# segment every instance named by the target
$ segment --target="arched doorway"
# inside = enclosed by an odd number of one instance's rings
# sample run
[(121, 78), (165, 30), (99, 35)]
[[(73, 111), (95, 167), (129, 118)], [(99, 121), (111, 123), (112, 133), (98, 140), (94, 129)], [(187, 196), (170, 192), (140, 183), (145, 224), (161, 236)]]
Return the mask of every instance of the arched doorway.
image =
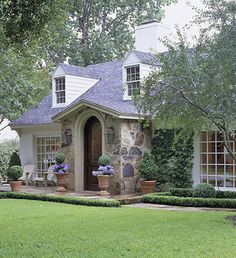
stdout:
[(84, 127), (84, 190), (90, 190), (94, 191), (99, 190), (97, 177), (92, 176), (92, 171), (97, 170), (98, 166), (98, 159), (102, 154), (102, 127), (100, 122), (95, 116), (91, 116), (87, 121)]

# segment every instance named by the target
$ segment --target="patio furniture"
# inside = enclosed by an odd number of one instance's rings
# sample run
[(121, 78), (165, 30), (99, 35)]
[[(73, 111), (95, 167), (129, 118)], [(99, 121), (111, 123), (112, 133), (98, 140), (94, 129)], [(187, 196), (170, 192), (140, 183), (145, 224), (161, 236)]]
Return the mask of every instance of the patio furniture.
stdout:
[(37, 172), (33, 173), (36, 175), (33, 179), (34, 185), (36, 186), (41, 183), (42, 184), (45, 186), (49, 186), (47, 185), (51, 183), (55, 185), (56, 185), (55, 174), (53, 172), (53, 166), (50, 166), (47, 171), (48, 172)]
[(23, 169), (23, 175), (17, 180), (22, 181), (24, 182), (26, 186), (30, 183), (28, 182), (32, 182), (32, 177), (34, 170), (34, 165), (32, 164), (28, 164), (24, 166)]

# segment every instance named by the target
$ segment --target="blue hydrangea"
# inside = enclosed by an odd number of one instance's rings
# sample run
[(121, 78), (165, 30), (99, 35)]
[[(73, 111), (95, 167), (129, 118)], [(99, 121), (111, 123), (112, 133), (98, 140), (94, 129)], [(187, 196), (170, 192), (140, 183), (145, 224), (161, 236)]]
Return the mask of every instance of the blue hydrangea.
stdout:
[(69, 164), (65, 163), (67, 164), (55, 164), (53, 167), (53, 172), (55, 173), (64, 174), (69, 171)]
[(106, 175), (112, 175), (114, 174), (114, 170), (112, 166), (111, 165), (107, 165), (103, 166), (104, 165), (99, 165), (99, 167), (97, 171), (93, 171), (92, 174), (93, 176)]

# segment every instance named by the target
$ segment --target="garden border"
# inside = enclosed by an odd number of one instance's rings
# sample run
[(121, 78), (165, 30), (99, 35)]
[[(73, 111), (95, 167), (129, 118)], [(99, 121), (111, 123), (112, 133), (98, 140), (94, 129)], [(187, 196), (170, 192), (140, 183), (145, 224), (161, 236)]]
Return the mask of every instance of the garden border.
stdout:
[(185, 197), (181, 197), (162, 195), (157, 194), (153, 194), (144, 195), (143, 198), (143, 202), (148, 203), (157, 204), (172, 205), (176, 206), (195, 207), (201, 207), (222, 208), (236, 208), (236, 199), (210, 198), (203, 198)]
[(57, 196), (53, 195), (37, 194), (26, 193), (18, 192), (0, 192), (0, 199), (21, 199), (34, 200), (51, 202), (62, 203), (70, 204), (75, 205), (91, 206), (104, 207), (120, 207), (120, 202), (116, 200), (109, 200), (81, 198), (75, 197)]

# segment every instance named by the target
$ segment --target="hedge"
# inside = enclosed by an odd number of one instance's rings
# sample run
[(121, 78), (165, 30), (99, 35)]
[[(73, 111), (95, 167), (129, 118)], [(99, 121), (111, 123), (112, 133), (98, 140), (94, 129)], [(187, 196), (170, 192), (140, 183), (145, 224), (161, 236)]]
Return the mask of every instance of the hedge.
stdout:
[(194, 207), (203, 207), (222, 208), (236, 208), (236, 200), (232, 199), (227, 199), (207, 198), (198, 198), (186, 197), (166, 196), (162, 196), (154, 194), (150, 194), (148, 195), (144, 195), (142, 200), (146, 203), (162, 204), (169, 205), (181, 206)]
[(0, 199), (23, 199), (34, 200), (52, 202), (63, 203), (75, 205), (93, 206), (108, 207), (118, 207), (120, 206), (120, 202), (116, 200), (112, 200), (92, 199), (84, 198), (70, 197), (51, 195), (40, 194), (36, 194), (17, 192), (0, 192)]
[[(171, 187), (170, 192), (172, 196), (183, 197), (193, 197), (193, 189), (191, 188), (172, 188)], [(223, 191), (217, 190), (216, 193), (216, 198), (231, 199), (236, 199), (236, 191)]]
[(193, 195), (193, 189), (191, 188), (172, 188), (171, 187), (170, 192), (172, 196), (183, 197), (192, 197)]

